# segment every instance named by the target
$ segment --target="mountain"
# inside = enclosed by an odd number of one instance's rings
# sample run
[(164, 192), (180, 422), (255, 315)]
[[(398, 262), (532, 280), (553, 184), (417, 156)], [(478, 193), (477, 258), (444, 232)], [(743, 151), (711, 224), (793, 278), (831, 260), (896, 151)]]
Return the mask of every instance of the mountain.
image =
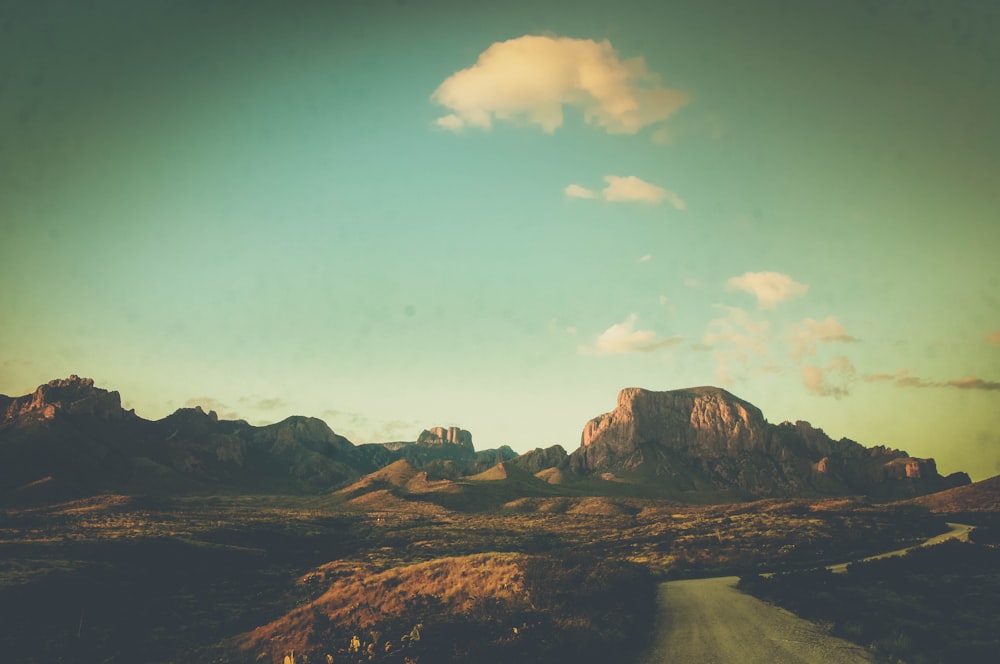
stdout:
[(268, 426), (254, 426), (242, 420), (220, 420), (214, 411), (206, 412), (199, 407), (180, 409), (160, 420), (151, 422), (121, 408), (120, 393), (95, 387), (93, 379), (72, 376), (39, 386), (33, 393), (19, 397), (0, 396), (0, 503), (63, 500), (107, 491), (166, 495), (228, 493), (315, 494), (329, 492), (403, 459), (432, 480), (473, 475), (518, 455), (508, 447), (476, 452), (470, 432), (456, 427), (425, 429), (414, 442), (356, 445), (315, 418), (294, 416)]
[(0, 500), (46, 500), (76, 497), (106, 491), (165, 494), (235, 492), (317, 493), (360, 477), (362, 461), (351, 442), (335, 433), (320, 420), (296, 416), (268, 426), (254, 427), (243, 421), (220, 421), (214, 412), (205, 413), (201, 408), (183, 408), (159, 421), (149, 421), (121, 408), (119, 393), (95, 387), (92, 379), (73, 376), (43, 384), (32, 394), (16, 398), (0, 396)]
[(507, 446), (477, 452), (468, 431), (455, 427), (436, 427), (422, 431), (414, 441), (355, 445), (318, 419), (296, 416), (268, 426), (254, 426), (242, 420), (223, 420), (198, 408), (183, 408), (160, 420), (148, 421), (122, 408), (119, 393), (96, 387), (91, 379), (73, 376), (41, 385), (31, 394), (16, 398), (0, 395), (0, 503), (62, 500), (107, 492), (168, 495), (238, 493), (321, 494), (348, 487), (346, 494), (356, 498), (379, 490), (398, 496), (424, 495), (451, 505), (491, 505), (523, 495), (658, 495), (701, 502), (764, 496), (864, 495), (881, 500), (905, 499), (970, 483), (964, 472), (942, 478), (932, 459), (911, 458), (904, 452), (881, 447), (868, 448), (848, 439), (835, 440), (805, 422), (769, 424), (755, 406), (721, 389), (708, 386), (660, 393), (631, 387), (619, 393), (617, 408), (586, 423), (579, 448), (570, 454), (558, 445), (518, 455)]
[(840, 495), (862, 494), (878, 499), (895, 499), (929, 493), (969, 483), (968, 475), (960, 472), (944, 478), (938, 474), (934, 460), (911, 458), (904, 452), (880, 446), (869, 448), (849, 439), (833, 440), (822, 431), (805, 422), (769, 424), (757, 407), (717, 387), (700, 387), (659, 393), (632, 387), (620, 391), (616, 409), (591, 420), (584, 427), (580, 447), (569, 456), (569, 468), (578, 474), (620, 478), (679, 493), (734, 491), (743, 496)]
[(481, 472), (499, 463), (516, 458), (517, 454), (508, 446), (478, 451), (474, 448), (471, 432), (456, 427), (434, 427), (420, 433), (416, 441), (362, 444), (358, 452), (367, 460), (370, 467), (381, 468), (402, 459), (438, 478), (456, 479)]

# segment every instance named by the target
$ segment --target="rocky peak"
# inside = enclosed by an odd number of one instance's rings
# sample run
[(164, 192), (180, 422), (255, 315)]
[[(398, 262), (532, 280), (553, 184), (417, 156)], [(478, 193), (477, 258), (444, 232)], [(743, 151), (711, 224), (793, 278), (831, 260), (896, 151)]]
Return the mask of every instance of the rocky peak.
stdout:
[(428, 445), (432, 446), (449, 444), (459, 446), (474, 451), (471, 433), (457, 427), (435, 427), (421, 432), (416, 441), (417, 445)]
[(588, 421), (584, 429), (581, 442), (584, 448), (610, 446), (622, 453), (641, 444), (655, 441), (670, 447), (681, 449), (697, 448), (713, 455), (758, 447), (764, 443), (767, 423), (759, 409), (720, 388), (710, 387), (699, 387), (685, 390), (658, 392), (637, 388), (626, 388), (619, 393), (617, 409)]
[(853, 492), (891, 496), (901, 492), (924, 492), (948, 487), (963, 478), (941, 478), (932, 459), (910, 458), (905, 452), (881, 447), (868, 448), (850, 439), (833, 440), (822, 430), (802, 421), (770, 425), (757, 407), (717, 387), (701, 387), (663, 392), (631, 388), (620, 391), (616, 409), (590, 420), (584, 427), (580, 446), (569, 458), (571, 470), (591, 474), (644, 471), (643, 476), (654, 476), (683, 490), (690, 490), (700, 483), (756, 495), (791, 494), (796, 492), (843, 493)]
[(82, 414), (91, 415), (106, 421), (121, 419), (124, 412), (121, 407), (120, 394), (116, 391), (109, 391), (95, 387), (93, 379), (72, 375), (68, 378), (53, 380), (37, 388), (34, 393), (16, 398), (7, 400), (3, 412), (3, 421), (11, 421), (23, 416), (31, 416), (43, 419), (53, 419), (57, 413), (76, 415)]

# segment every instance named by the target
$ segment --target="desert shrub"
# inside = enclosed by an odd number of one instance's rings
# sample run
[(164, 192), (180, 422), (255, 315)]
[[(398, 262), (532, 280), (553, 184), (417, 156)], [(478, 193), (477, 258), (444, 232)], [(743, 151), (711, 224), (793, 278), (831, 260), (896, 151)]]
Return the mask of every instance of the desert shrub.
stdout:
[(748, 576), (741, 579), (740, 589), (782, 606), (806, 618), (831, 623), (834, 634), (871, 649), (878, 661), (917, 664), (937, 662), (993, 662), (1000, 651), (1000, 634), (996, 633), (995, 615), (1000, 602), (1000, 549), (950, 540), (937, 546), (918, 549), (904, 556), (851, 564), (845, 574), (833, 574), (826, 569), (778, 574), (769, 578)]

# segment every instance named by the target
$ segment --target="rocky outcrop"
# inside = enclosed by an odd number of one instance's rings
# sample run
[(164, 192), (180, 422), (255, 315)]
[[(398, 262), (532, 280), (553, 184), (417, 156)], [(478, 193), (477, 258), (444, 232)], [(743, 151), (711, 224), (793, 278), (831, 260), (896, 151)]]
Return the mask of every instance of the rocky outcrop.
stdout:
[(0, 424), (24, 417), (49, 420), (54, 418), (57, 412), (73, 415), (91, 415), (105, 421), (120, 419), (125, 413), (121, 407), (120, 394), (116, 391), (109, 391), (95, 387), (93, 379), (73, 375), (66, 379), (57, 379), (40, 386), (31, 394), (15, 398), (0, 395)]
[(436, 427), (422, 431), (415, 442), (419, 445), (455, 445), (474, 451), (471, 432), (456, 427)]
[(685, 492), (700, 489), (732, 490), (748, 495), (843, 494), (860, 493), (880, 497), (920, 494), (968, 482), (968, 476), (940, 477), (933, 460), (911, 458), (904, 452), (883, 447), (867, 448), (849, 439), (834, 440), (807, 422), (769, 424), (758, 408), (720, 388), (700, 387), (666, 392), (654, 392), (633, 387), (621, 391), (616, 409), (591, 420), (584, 427), (580, 448), (571, 455), (568, 463), (575, 472), (587, 474), (635, 474)]
[(567, 463), (568, 455), (564, 448), (558, 444), (547, 448), (537, 448), (520, 455), (507, 463), (514, 467), (525, 471), (534, 474), (547, 469), (562, 467)]

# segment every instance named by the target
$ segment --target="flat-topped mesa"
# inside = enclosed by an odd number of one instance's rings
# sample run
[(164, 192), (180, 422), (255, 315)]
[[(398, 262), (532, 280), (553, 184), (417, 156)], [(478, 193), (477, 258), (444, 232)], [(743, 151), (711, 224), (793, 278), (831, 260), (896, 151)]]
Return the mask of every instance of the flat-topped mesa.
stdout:
[(120, 419), (124, 414), (119, 393), (95, 387), (93, 379), (73, 375), (65, 379), (56, 379), (38, 387), (34, 393), (20, 397), (0, 399), (0, 422), (8, 422), (23, 416), (32, 416), (42, 419), (53, 419), (58, 412), (72, 415), (87, 414), (106, 421)]
[(471, 433), (463, 429), (456, 427), (433, 427), (433, 428), (422, 431), (415, 442), (419, 445), (444, 445), (448, 444), (455, 445), (474, 451)]
[(617, 409), (595, 418), (585, 425), (581, 441), (583, 447), (608, 445), (622, 452), (634, 451), (643, 443), (655, 442), (667, 447), (682, 450), (696, 449), (709, 455), (726, 454), (736, 451), (761, 448), (767, 441), (766, 429), (767, 423), (759, 409), (720, 388), (710, 387), (700, 387), (659, 393), (638, 388), (625, 388), (619, 393)]
[(751, 495), (840, 494), (859, 493), (889, 497), (899, 493), (916, 494), (969, 482), (963, 474), (941, 478), (932, 459), (913, 459), (904, 452), (881, 447), (868, 448), (849, 439), (834, 440), (807, 422), (769, 424), (757, 407), (717, 387), (700, 387), (662, 392), (627, 387), (619, 393), (616, 408), (585, 423), (580, 447), (569, 456), (570, 469), (583, 474), (636, 473), (686, 492), (707, 485), (726, 490), (735, 490)]

